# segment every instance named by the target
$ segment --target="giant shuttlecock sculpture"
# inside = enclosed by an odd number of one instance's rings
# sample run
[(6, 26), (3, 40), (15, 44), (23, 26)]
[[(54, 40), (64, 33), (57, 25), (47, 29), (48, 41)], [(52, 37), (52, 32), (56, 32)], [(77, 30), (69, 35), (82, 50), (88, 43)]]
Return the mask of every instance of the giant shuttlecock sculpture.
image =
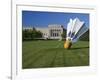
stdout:
[(74, 20), (70, 19), (69, 23), (67, 25), (66, 36), (66, 40), (64, 44), (64, 48), (68, 49), (71, 48), (71, 45), (79, 40), (79, 39), (84, 33), (88, 31), (89, 28), (85, 26), (85, 22), (83, 21), (81, 21), (77, 18), (73, 19)]

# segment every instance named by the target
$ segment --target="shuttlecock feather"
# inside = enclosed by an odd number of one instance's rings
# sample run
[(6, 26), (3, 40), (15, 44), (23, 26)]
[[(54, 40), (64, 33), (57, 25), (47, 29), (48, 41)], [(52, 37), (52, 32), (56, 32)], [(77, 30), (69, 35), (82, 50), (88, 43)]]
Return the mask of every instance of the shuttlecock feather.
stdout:
[[(81, 21), (77, 18), (73, 19), (70, 19), (69, 23), (67, 24), (67, 28), (66, 39), (66, 43), (70, 42), (70, 43), (74, 43), (78, 41), (81, 36), (86, 32), (87, 32), (89, 28), (85, 26), (85, 22), (83, 21)], [(64, 43), (64, 45), (65, 45), (65, 44)], [(66, 44), (66, 45), (67, 45), (68, 44)]]

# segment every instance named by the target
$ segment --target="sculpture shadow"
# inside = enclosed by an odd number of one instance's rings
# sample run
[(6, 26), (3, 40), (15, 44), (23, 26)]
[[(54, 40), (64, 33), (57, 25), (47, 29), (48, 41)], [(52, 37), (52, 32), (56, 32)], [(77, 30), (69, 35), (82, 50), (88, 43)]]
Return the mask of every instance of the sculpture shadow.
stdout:
[(88, 46), (86, 47), (79, 47), (73, 48), (73, 47), (69, 49), (72, 50), (82, 49), (86, 49), (90, 47)]

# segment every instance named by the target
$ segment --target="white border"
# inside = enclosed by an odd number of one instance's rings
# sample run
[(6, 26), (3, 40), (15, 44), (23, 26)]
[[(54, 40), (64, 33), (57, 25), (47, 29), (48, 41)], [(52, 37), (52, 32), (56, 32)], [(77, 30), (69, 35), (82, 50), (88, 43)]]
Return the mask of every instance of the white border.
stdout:
[[(88, 75), (92, 74), (91, 75), (96, 73), (96, 43), (94, 39), (96, 39), (95, 33), (96, 27), (93, 26), (96, 26), (96, 19), (95, 8), (91, 7), (83, 7), (79, 8), (81, 7), (71, 6), (46, 6), (40, 5), (42, 6), (38, 5), (16, 5), (15, 10), (13, 10), (12, 25), (13, 26), (12, 29), (12, 54), (13, 52), (12, 57), (12, 78), (13, 80), (15, 79), (19, 79), (17, 80), (21, 79), (23, 80), (24, 77), (24, 80), (30, 79), (50, 77), (64, 76), (68, 76), (83, 75)], [(22, 68), (21, 64), (22, 66), (22, 39), (21, 41), (22, 37), (22, 10), (38, 11), (42, 11), (59, 12), (65, 12), (82, 13), (89, 13), (90, 15), (90, 66), (80, 67), (70, 67), (62, 68), (64, 67), (60, 68), (53, 68), (37, 69), (28, 69), (24, 70), (20, 69)]]

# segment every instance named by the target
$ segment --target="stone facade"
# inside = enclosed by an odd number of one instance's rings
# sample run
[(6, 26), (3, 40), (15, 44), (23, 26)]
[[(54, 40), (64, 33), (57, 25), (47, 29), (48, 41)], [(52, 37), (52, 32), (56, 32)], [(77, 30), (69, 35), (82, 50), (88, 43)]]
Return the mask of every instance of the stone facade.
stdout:
[(61, 36), (63, 32), (63, 26), (61, 25), (48, 25), (49, 33), (50, 39), (61, 39), (62, 37)]
[(42, 38), (45, 39), (49, 39), (49, 32), (48, 28), (45, 28), (35, 27), (36, 30), (41, 32), (42, 34)]
[[(62, 37), (61, 36), (63, 32), (63, 26), (62, 25), (52, 24), (53, 25), (48, 25), (48, 27), (42, 27), (44, 28), (40, 27), (35, 27), (36, 30), (41, 32), (42, 34), (42, 38), (45, 39), (61, 39)], [(29, 29), (29, 30), (34, 29), (32, 27), (30, 28)], [(25, 31), (25, 27), (23, 28)], [(27, 29), (29, 28), (26, 28)]]

